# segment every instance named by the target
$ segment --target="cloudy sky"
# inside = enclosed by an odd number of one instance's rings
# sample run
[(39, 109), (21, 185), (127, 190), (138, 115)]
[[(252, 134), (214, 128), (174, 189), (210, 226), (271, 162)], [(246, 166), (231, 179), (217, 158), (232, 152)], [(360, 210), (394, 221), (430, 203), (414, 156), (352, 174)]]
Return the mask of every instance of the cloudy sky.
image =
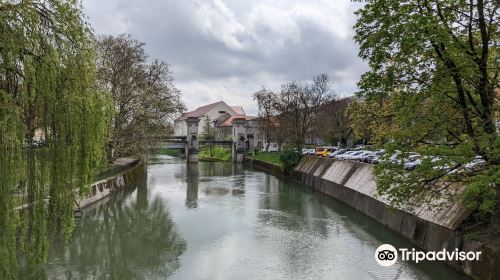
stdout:
[(358, 48), (353, 40), (354, 11), (363, 5), (349, 0), (143, 0), (82, 0), (85, 12), (96, 34), (113, 34), (128, 33), (146, 43), (146, 49), (152, 58), (158, 58), (169, 63), (174, 73), (177, 87), (182, 91), (184, 100), (189, 110), (205, 104), (222, 100), (231, 105), (242, 105), (249, 114), (255, 114), (258, 108), (250, 96), (262, 86), (276, 90), (283, 82), (292, 80), (305, 81), (320, 73), (326, 73), (331, 77), (337, 95), (350, 95), (356, 91), (356, 83), (362, 73), (367, 70), (366, 64), (357, 57)]

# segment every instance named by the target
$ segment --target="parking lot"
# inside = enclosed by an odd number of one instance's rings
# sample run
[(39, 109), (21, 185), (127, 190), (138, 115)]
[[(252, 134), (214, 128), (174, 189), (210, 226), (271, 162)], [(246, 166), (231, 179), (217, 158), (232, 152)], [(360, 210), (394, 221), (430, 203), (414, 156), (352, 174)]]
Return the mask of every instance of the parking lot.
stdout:
[(388, 153), (383, 149), (368, 149), (367, 147), (361, 146), (350, 148), (341, 148), (330, 146), (324, 146), (307, 149), (302, 149), (302, 154), (305, 155), (323, 157), (339, 160), (346, 160), (355, 161), (373, 164), (386, 163), (397, 165), (401, 165), (405, 170), (409, 171), (413, 170), (419, 166), (425, 161), (431, 163), (433, 169), (438, 170), (445, 171), (450, 174), (462, 171), (466, 171), (470, 173), (477, 171), (483, 168), (487, 164), (481, 156), (476, 155), (474, 159), (465, 163), (461, 163), (455, 162), (447, 158), (436, 156), (423, 156), (415, 152), (408, 152), (404, 153), (397, 150), (392, 153)]

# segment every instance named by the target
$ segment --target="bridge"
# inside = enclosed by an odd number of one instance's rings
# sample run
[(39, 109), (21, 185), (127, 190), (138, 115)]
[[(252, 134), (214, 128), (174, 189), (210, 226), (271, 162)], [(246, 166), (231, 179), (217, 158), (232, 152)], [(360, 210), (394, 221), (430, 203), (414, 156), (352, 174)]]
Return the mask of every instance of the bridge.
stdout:
[(233, 141), (215, 141), (211, 142), (203, 141), (199, 141), (198, 136), (198, 127), (200, 120), (198, 117), (188, 117), (186, 120), (187, 132), (187, 136), (171, 136), (157, 139), (161, 141), (155, 148), (170, 149), (178, 149), (183, 151), (188, 162), (198, 162), (199, 144), (205, 144), (232, 146), (232, 160), (236, 162), (243, 162), (245, 152), (248, 148), (249, 143), (247, 140), (245, 125), (246, 118), (235, 118), (233, 121)]
[(183, 149), (183, 151), (188, 143), (187, 140), (187, 136), (169, 136), (171, 137), (167, 137), (160, 139), (160, 143), (156, 146), (159, 148), (170, 149)]

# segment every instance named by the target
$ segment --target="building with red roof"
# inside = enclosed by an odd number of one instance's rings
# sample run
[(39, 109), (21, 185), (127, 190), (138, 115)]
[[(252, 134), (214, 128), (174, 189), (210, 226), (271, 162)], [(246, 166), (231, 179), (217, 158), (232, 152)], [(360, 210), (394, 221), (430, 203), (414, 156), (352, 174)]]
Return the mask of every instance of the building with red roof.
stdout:
[(246, 125), (247, 137), (250, 147), (262, 147), (264, 142), (264, 138), (261, 131), (261, 122), (259, 117), (255, 116), (247, 116), (244, 110), (241, 106), (229, 106), (223, 100), (218, 102), (202, 106), (192, 111), (186, 112), (174, 121), (174, 136), (186, 136), (187, 132), (186, 119), (189, 117), (196, 117), (200, 119), (198, 130), (199, 135), (203, 134), (206, 117), (212, 121), (217, 132), (216, 141), (230, 140), (232, 134), (233, 120), (237, 118), (246, 118)]

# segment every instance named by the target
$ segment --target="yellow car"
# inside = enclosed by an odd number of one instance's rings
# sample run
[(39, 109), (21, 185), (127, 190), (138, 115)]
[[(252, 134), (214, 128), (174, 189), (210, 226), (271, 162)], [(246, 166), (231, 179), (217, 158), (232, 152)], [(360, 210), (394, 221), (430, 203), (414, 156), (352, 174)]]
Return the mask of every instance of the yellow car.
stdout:
[(328, 157), (329, 154), (335, 151), (335, 148), (333, 147), (317, 147), (315, 151), (315, 155), (318, 156), (324, 157)]

